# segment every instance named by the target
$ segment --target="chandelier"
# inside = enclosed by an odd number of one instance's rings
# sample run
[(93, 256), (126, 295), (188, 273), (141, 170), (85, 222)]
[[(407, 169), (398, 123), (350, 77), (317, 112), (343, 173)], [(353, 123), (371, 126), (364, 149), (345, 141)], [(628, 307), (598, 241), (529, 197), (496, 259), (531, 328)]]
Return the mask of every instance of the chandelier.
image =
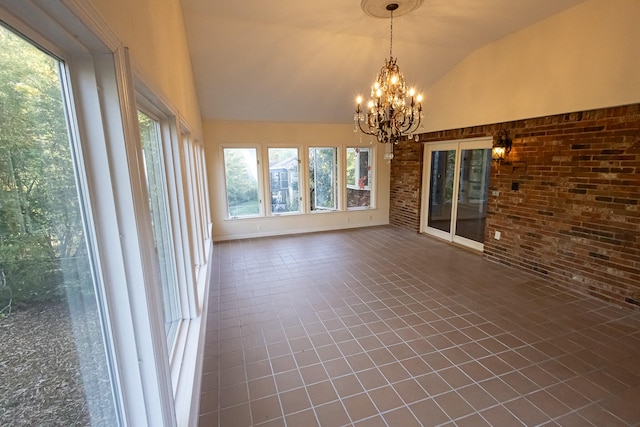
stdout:
[(390, 28), (390, 56), (378, 73), (375, 81), (371, 87), (371, 97), (364, 110), (362, 106), (362, 97), (358, 95), (356, 111), (354, 115), (354, 132), (360, 131), (365, 134), (375, 136), (379, 143), (387, 144), (384, 157), (389, 162), (393, 157), (393, 145), (397, 144), (401, 137), (406, 137), (418, 141), (419, 137), (416, 133), (424, 116), (422, 110), (422, 96), (417, 94), (414, 88), (407, 89), (403, 76), (397, 64), (397, 58), (392, 57), (393, 19), (393, 13), (398, 7), (397, 2), (386, 5), (386, 10), (390, 12), (391, 21)]

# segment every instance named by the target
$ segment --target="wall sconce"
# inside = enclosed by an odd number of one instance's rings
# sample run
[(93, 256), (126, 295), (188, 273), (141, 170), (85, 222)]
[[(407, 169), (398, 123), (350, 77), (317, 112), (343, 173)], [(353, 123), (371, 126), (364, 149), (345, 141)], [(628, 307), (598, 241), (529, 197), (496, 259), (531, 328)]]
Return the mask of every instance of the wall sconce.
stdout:
[(501, 163), (510, 152), (512, 147), (512, 141), (508, 134), (508, 130), (502, 129), (494, 136), (492, 151), (492, 160)]

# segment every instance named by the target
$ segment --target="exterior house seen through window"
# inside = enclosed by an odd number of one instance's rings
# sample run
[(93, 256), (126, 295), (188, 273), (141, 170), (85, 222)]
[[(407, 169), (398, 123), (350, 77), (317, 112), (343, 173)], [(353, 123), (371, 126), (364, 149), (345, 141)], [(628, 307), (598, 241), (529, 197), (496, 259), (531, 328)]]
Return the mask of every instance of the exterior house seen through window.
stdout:
[[(302, 150), (297, 147), (269, 147), (261, 156), (258, 147), (233, 148), (229, 147), (222, 148), (226, 187), (228, 219), (238, 219), (271, 215), (273, 216), (346, 210), (368, 209), (372, 207), (374, 147), (361, 148), (351, 147), (341, 149), (337, 147), (326, 146), (324, 147), (309, 147)], [(307, 154), (307, 159), (300, 159), (300, 152)], [(264, 199), (268, 201), (263, 210), (261, 201)], [(309, 170), (303, 170), (307, 164)], [(263, 184), (263, 179), (269, 179)]]
[(371, 207), (371, 190), (372, 172), (371, 168), (372, 160), (372, 149), (368, 148), (357, 148), (347, 147), (346, 164), (346, 176), (347, 208), (366, 208)]
[(299, 194), (299, 171), (298, 148), (269, 148), (269, 172), (270, 178), (271, 210), (272, 214), (291, 213), (296, 213), (300, 211)]

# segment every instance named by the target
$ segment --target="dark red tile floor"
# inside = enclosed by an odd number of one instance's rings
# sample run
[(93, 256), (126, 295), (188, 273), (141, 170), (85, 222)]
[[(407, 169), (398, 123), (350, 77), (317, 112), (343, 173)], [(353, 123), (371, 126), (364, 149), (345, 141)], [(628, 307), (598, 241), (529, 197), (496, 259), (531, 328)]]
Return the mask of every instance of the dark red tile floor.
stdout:
[(273, 426), (508, 426), (619, 426), (640, 425), (640, 314), (579, 294), (514, 269), (483, 260), (482, 256), (415, 233), (390, 226), (341, 231), (215, 243), (200, 413), (200, 427)]

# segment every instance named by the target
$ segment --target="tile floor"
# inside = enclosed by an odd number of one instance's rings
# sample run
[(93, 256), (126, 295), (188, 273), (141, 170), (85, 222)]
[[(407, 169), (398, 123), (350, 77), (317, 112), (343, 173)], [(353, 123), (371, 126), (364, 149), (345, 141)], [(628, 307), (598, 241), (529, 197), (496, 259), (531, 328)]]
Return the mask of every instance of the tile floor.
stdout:
[(352, 230), (216, 243), (215, 249), (200, 411), (200, 427), (271, 426), (505, 426), (619, 426), (640, 425), (640, 314), (571, 292), (530, 275), (484, 260), (481, 256), (406, 230), (389, 226)]

